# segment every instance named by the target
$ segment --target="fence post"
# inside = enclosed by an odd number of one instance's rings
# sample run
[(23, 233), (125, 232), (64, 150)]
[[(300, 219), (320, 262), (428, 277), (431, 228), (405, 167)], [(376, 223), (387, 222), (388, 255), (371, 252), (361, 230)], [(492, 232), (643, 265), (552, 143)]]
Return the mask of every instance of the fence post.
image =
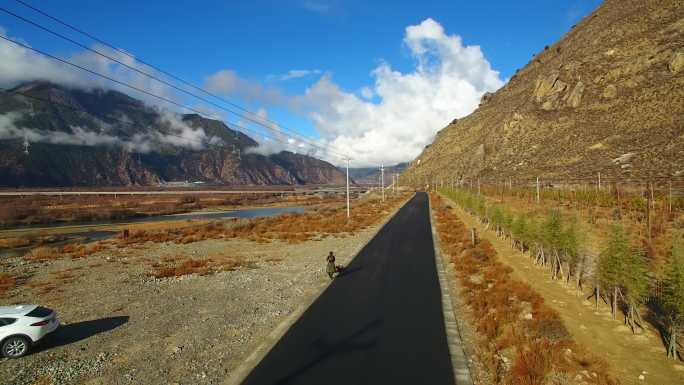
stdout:
[(536, 180), (536, 200), (539, 204), (540, 200), (540, 186), (539, 177), (537, 177)]
[[(652, 240), (651, 227), (651, 215), (652, 196), (647, 189), (646, 193), (647, 203), (646, 211), (647, 219), (646, 217), (647, 231), (647, 236), (649, 243), (650, 244)], [(652, 190), (652, 186), (650, 182), (648, 184), (648, 189)]]
[(667, 182), (668, 191), (667, 192), (667, 212), (671, 213), (672, 211), (672, 182), (671, 180)]
[(473, 246), (476, 246), (478, 242), (477, 233), (476, 229), (474, 228), (472, 228), (471, 231), (471, 241)]

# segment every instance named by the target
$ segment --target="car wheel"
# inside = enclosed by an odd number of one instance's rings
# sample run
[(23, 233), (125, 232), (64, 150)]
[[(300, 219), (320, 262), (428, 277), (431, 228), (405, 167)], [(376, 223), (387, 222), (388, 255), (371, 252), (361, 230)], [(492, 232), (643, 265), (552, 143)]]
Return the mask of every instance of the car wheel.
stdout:
[(3, 341), (2, 346), (2, 355), (9, 358), (18, 358), (23, 356), (27, 354), (29, 349), (29, 342), (27, 338), (19, 336), (12, 336)]

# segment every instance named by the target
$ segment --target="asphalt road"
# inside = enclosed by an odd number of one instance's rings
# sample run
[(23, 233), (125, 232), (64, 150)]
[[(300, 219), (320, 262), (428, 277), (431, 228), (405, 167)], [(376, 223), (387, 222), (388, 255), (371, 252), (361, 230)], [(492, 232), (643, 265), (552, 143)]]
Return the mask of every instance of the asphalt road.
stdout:
[[(346, 274), (336, 279), (291, 328), (244, 381), (243, 385), (296, 384), (326, 385), (337, 384), (351, 385), (356, 384), (425, 384), (438, 385), (455, 383), (447, 343), (429, 219), (427, 195), (419, 192), (386, 225), (349, 265)], [(325, 264), (323, 255), (321, 259), (321, 267)]]

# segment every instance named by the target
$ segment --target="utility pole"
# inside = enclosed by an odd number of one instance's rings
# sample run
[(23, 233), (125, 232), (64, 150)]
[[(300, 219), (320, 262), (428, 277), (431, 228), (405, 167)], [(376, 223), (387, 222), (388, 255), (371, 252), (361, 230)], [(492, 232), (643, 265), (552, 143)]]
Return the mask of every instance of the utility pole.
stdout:
[(385, 201), (384, 180), (384, 165), (381, 164), (381, 183), (382, 199), (383, 203)]
[(29, 147), (30, 145), (27, 136), (25, 136), (23, 145), (24, 147), (24, 152), (27, 156), (29, 153)]
[(349, 176), (349, 166), (350, 158), (346, 159), (346, 198), (347, 214), (347, 218), (350, 218), (350, 197)]

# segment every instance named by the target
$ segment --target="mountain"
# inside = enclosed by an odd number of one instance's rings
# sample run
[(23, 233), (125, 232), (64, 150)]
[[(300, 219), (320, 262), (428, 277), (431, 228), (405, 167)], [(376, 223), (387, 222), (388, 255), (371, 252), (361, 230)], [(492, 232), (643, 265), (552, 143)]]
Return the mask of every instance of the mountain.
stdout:
[(85, 90), (73, 89), (45, 82), (33, 82), (0, 94), (0, 187), (73, 186), (112, 186), (151, 185), (174, 181), (199, 181), (216, 184), (245, 185), (343, 184), (346, 176), (329, 163), (304, 155), (288, 152), (266, 155), (257, 154), (258, 143), (248, 136), (227, 126), (223, 122), (191, 114), (180, 116), (148, 106), (141, 101), (119, 92), (110, 90)]
[(684, 7), (681, 0), (606, 0), (601, 6), (574, 26), (561, 40), (542, 49), (497, 92), (483, 95), (479, 108), (468, 116), (456, 120), (440, 131), (434, 140), (412, 163), (405, 175), (420, 184), (437, 176), (442, 178), (475, 177), (504, 180), (520, 178), (551, 177), (562, 179), (594, 177), (600, 172), (606, 177), (623, 178), (646, 178), (684, 176)]
[[(377, 166), (372, 168), (350, 168), (349, 171), (350, 176), (356, 183), (363, 184), (373, 184), (377, 185), (380, 183), (381, 171)], [(400, 174), (408, 167), (408, 163), (398, 163), (400, 164), (385, 167), (385, 184), (389, 186), (392, 182), (392, 174)]]

